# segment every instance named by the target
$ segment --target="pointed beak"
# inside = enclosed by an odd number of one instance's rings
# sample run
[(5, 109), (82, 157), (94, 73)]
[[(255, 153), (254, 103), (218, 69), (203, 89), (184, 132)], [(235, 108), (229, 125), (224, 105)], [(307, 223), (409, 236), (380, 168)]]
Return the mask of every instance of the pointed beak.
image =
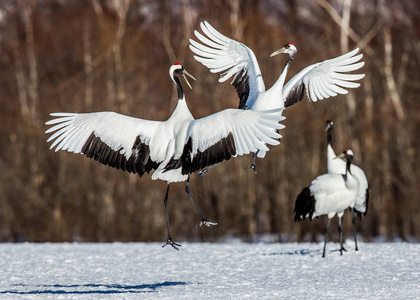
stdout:
[(340, 158), (344, 158), (346, 156), (342, 153), (333, 158), (334, 159)]
[(274, 52), (269, 56), (272, 57), (285, 52), (286, 49), (284, 47)]
[(193, 76), (184, 69), (183, 71), (182, 78), (186, 81), (187, 85), (191, 88), (189, 89), (192, 89), (192, 87), (188, 81), (186, 76), (184, 75), (186, 75), (193, 79), (194, 80), (196, 80)]

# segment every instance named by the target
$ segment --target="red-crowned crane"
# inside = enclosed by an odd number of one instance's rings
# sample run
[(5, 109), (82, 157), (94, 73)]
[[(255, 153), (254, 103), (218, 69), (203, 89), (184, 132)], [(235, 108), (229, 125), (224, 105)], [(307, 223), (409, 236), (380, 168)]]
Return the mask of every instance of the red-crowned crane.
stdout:
[(341, 256), (344, 249), (343, 245), (342, 228), (342, 217), (345, 210), (349, 207), (353, 207), (356, 200), (359, 187), (359, 181), (352, 173), (351, 163), (354, 156), (352, 150), (346, 150), (336, 158), (342, 157), (346, 159), (346, 170), (344, 174), (332, 174), (328, 173), (317, 177), (309, 187), (305, 187), (298, 196), (295, 203), (294, 214), (294, 218), (295, 222), (303, 220), (308, 216), (311, 221), (313, 217), (318, 217), (322, 215), (328, 215), (328, 220), (325, 228), (324, 247), (322, 257), (325, 257), (326, 245), (328, 233), (328, 227), (332, 218), (337, 215), (339, 219), (340, 252)]
[[(356, 200), (353, 208), (352, 209), (352, 216), (353, 232), (355, 243), (355, 250), (358, 251), (358, 248), (356, 234), (356, 214), (361, 217), (362, 214), (366, 215), (368, 207), (369, 199), (369, 186), (366, 175), (362, 169), (356, 165), (352, 164), (351, 166), (352, 174), (358, 178), (359, 184), (359, 188)], [(334, 159), (336, 156), (332, 146), (332, 140), (333, 122), (329, 120), (326, 121), (327, 143), (327, 165), (328, 173), (335, 174), (344, 174), (346, 168), (346, 164), (343, 160), (339, 159)]]
[[(199, 24), (205, 36), (197, 31), (193, 32), (201, 43), (190, 39), (190, 49), (196, 54), (194, 58), (215, 73), (223, 72), (218, 82), (224, 82), (233, 76), (231, 83), (235, 88), (239, 97), (239, 108), (250, 110), (266, 110), (287, 107), (303, 99), (305, 87), (309, 102), (313, 102), (341, 94), (349, 93), (345, 88), (358, 88), (360, 84), (352, 81), (361, 80), (365, 74), (344, 74), (359, 69), (364, 65), (364, 61), (358, 62), (363, 58), (362, 54), (356, 55), (358, 48), (341, 56), (311, 65), (303, 69), (285, 84), (286, 75), (297, 52), (296, 46), (289, 44), (271, 54), (271, 57), (281, 53), (285, 53), (289, 55), (286, 63), (278, 79), (272, 87), (266, 91), (261, 72), (256, 58), (252, 50), (244, 44), (224, 36), (211, 26), (208, 22), (204, 21)], [(261, 158), (265, 156), (265, 151), (258, 151), (253, 157), (253, 162), (249, 169), (255, 170), (255, 160), (256, 156)]]
[(166, 216), (168, 237), (166, 243), (162, 246), (170, 245), (177, 250), (180, 245), (172, 241), (170, 231), (168, 211), (168, 198), (170, 183), (183, 181), (187, 180), (186, 191), (193, 202), (201, 218), (199, 226), (203, 224), (208, 226), (216, 224), (208, 221), (202, 216), (189, 191), (189, 175), (207, 167), (239, 155), (243, 155), (252, 152), (269, 150), (266, 144), (275, 145), (279, 143), (276, 139), (281, 137), (277, 130), (285, 127), (278, 123), (283, 120), (282, 109), (266, 111), (246, 111), (238, 109), (227, 109), (200, 119), (195, 120), (187, 107), (183, 90), (179, 78), (183, 78), (190, 87), (186, 75), (193, 77), (185, 70), (181, 64), (175, 64), (170, 67), (169, 74), (176, 86), (178, 94), (178, 103), (170, 118), (165, 121), (154, 121), (135, 118), (112, 112), (80, 113), (51, 113), (55, 118), (45, 123), (54, 126), (48, 129), (46, 133), (56, 132), (47, 140), (53, 142), (50, 149), (56, 147), (54, 151), (63, 150), (83, 154), (98, 161), (103, 164), (132, 173), (137, 173), (140, 177), (146, 172), (154, 171), (152, 178), (167, 181), (167, 187), (164, 201)]

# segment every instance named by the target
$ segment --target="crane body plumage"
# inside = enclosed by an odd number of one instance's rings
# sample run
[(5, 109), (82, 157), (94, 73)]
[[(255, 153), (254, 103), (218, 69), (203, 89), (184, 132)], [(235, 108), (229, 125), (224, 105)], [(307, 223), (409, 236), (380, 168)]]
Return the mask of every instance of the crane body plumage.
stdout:
[(343, 216), (345, 210), (349, 207), (353, 207), (355, 202), (354, 192), (358, 187), (358, 180), (351, 176), (340, 174), (324, 174), (313, 180), (309, 189), (311, 194), (316, 195), (315, 207), (313, 217), (317, 217), (323, 215), (328, 215), (329, 220), (336, 215), (340, 218)]
[[(239, 108), (250, 110), (267, 110), (288, 107), (302, 100), (306, 91), (308, 101), (313, 102), (335, 96), (348, 93), (347, 88), (357, 88), (361, 84), (354, 82), (363, 78), (365, 74), (346, 74), (349, 72), (357, 70), (363, 66), (365, 62), (358, 62), (363, 58), (362, 54), (357, 55), (358, 49), (332, 59), (310, 65), (299, 72), (286, 83), (286, 77), (297, 52), (296, 47), (292, 44), (288, 44), (279, 50), (274, 52), (271, 56), (284, 53), (289, 55), (285, 65), (278, 79), (270, 89), (266, 90), (259, 65), (254, 52), (246, 45), (223, 35), (211, 26), (208, 22), (204, 21), (199, 24), (204, 35), (197, 31), (193, 32), (200, 42), (190, 39), (190, 48), (195, 54), (194, 58), (208, 68), (213, 73), (222, 73), (218, 82), (223, 82), (233, 77), (231, 83), (236, 89), (239, 99)], [(258, 157), (265, 157), (264, 151), (257, 151)], [(255, 171), (255, 163), (249, 167)]]
[[(239, 107), (254, 110), (265, 110), (286, 107), (302, 100), (304, 95), (303, 90), (305, 87), (309, 102), (313, 102), (348, 92), (345, 88), (357, 88), (361, 84), (352, 82), (363, 78), (365, 74), (345, 74), (359, 69), (365, 64), (359, 61), (363, 58), (362, 54), (357, 55), (358, 49), (332, 59), (310, 65), (299, 72), (285, 84), (287, 73), (298, 49), (292, 44), (288, 44), (271, 55), (272, 56), (282, 53), (290, 54), (288, 59), (279, 77), (272, 87), (266, 91), (260, 68), (254, 52), (246, 45), (223, 35), (205, 21), (199, 24), (205, 36), (197, 31), (194, 32), (200, 43), (190, 38), (190, 49), (196, 54), (194, 58), (215, 73), (223, 72), (218, 82), (224, 82), (233, 76), (231, 83), (237, 90), (240, 101)], [(296, 94), (296, 90), (301, 91)], [(241, 93), (238, 91), (246, 91)]]
[(188, 108), (179, 78), (183, 78), (191, 88), (185, 74), (193, 78), (179, 63), (170, 67), (169, 73), (177, 88), (178, 94), (178, 102), (174, 111), (167, 121), (154, 121), (135, 118), (112, 112), (80, 113), (51, 113), (55, 118), (45, 123), (52, 126), (45, 133), (53, 133), (47, 141), (53, 141), (50, 149), (55, 147), (55, 151), (62, 150), (83, 154), (98, 161), (102, 164), (132, 173), (136, 173), (141, 177), (145, 172), (149, 173), (153, 170), (152, 178), (167, 181), (167, 187), (166, 196), (164, 200), (167, 218), (168, 239), (166, 243), (177, 249), (178, 244), (172, 241), (170, 234), (168, 211), (168, 199), (169, 187), (171, 182), (187, 181), (186, 190), (201, 218), (200, 224), (215, 225), (216, 223), (209, 222), (203, 217), (189, 191), (189, 175), (238, 155), (242, 155), (261, 150), (268, 151), (267, 145), (278, 145), (277, 139), (282, 136), (276, 131), (285, 127), (278, 122), (284, 120), (281, 109), (266, 111), (246, 111), (238, 109), (227, 109), (201, 119), (194, 119)]
[[(353, 207), (351, 207), (352, 212), (352, 216), (353, 230), (355, 242), (355, 247), (356, 251), (358, 250), (356, 234), (356, 214), (362, 214), (366, 215), (368, 209), (369, 197), (369, 184), (365, 173), (359, 166), (352, 164), (351, 165), (352, 174), (358, 179), (359, 183), (359, 187), (356, 199)], [(333, 139), (332, 140), (333, 122), (331, 121), (326, 121), (327, 143), (327, 169), (329, 174), (343, 174), (346, 169), (346, 162), (342, 160), (334, 159), (336, 155), (332, 145)]]
[(351, 162), (353, 158), (353, 152), (346, 149), (340, 157), (346, 157), (346, 168), (344, 174), (333, 174), (329, 173), (318, 176), (309, 187), (305, 187), (298, 196), (295, 203), (294, 216), (295, 222), (301, 221), (308, 217), (311, 221), (315, 217), (326, 215), (328, 216), (328, 221), (325, 230), (325, 236), (323, 256), (325, 258), (325, 253), (328, 230), (328, 226), (332, 218), (337, 215), (339, 219), (340, 247), (341, 254), (344, 249), (342, 239), (342, 219), (345, 209), (354, 207), (359, 187), (359, 180), (352, 173), (351, 166)]
[[(356, 165), (352, 164), (351, 166), (352, 174), (358, 178), (359, 182), (359, 188), (357, 198), (354, 205), (354, 209), (359, 213), (366, 214), (367, 212), (369, 200), (369, 184), (365, 172), (361, 168)], [(332, 146), (332, 134), (333, 124), (331, 121), (327, 121), (327, 167), (328, 173), (337, 174), (343, 174), (346, 169), (346, 162), (338, 159), (334, 159), (336, 156), (335, 152)]]

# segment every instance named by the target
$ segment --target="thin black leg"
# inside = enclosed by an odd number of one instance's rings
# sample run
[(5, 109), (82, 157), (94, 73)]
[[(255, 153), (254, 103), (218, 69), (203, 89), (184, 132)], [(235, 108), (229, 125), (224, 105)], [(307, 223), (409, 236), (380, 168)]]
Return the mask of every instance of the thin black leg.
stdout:
[(342, 240), (342, 229), (343, 219), (344, 215), (340, 218), (339, 219), (339, 225), (338, 229), (340, 238), (340, 250), (341, 256), (343, 251), (348, 251), (344, 248)]
[(340, 255), (344, 254), (343, 253), (344, 248), (343, 245), (342, 228), (342, 217), (340, 217), (339, 220), (339, 225), (338, 229), (339, 233), (340, 245)]
[(358, 251), (358, 248), (356, 234), (356, 216), (354, 208), (352, 208), (352, 216), (353, 232), (355, 244), (355, 251)]
[(331, 218), (330, 220), (329, 217), (325, 228), (324, 235), (324, 244), (323, 253), (322, 257), (325, 257), (326, 247), (327, 240), (328, 234), (328, 227), (330, 223)]
[(199, 209), (190, 192), (189, 184), (190, 176), (189, 174), (188, 176), (186, 186), (185, 185), (185, 190), (188, 195), (192, 201), (200, 217), (200, 223), (195, 227), (197, 228), (204, 224), (205, 225), (208, 227), (209, 227), (212, 225), (217, 225), (217, 223), (211, 222), (210, 222), (205, 218), (203, 216)]
[(169, 218), (168, 199), (169, 190), (170, 186), (170, 182), (167, 183), (167, 188), (165, 197), (164, 202), (166, 214), (167, 227), (168, 237), (166, 243), (161, 247), (164, 247), (168, 245), (171, 245), (174, 249), (179, 250), (178, 247), (182, 246), (172, 241), (170, 231)]
[(218, 164), (214, 164), (210, 166), (209, 166), (204, 169), (200, 171), (197, 171), (199, 179), (200, 178), (204, 178), (204, 177), (208, 172), (211, 169), (217, 165)]
[(253, 170), (255, 174), (257, 174), (256, 167), (255, 163), (257, 155), (259, 151), (258, 149), (257, 152), (253, 154), (252, 162), (251, 166), (244, 168), (245, 169), (249, 169)]

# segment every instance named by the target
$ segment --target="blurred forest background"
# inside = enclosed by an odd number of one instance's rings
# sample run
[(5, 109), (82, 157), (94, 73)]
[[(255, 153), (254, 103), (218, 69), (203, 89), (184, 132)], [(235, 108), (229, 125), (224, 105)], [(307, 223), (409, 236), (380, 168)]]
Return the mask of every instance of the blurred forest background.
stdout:
[[(358, 224), (358, 232), (365, 241), (381, 239), (415, 241), (420, 240), (420, 142), (419, 138), (420, 112), (420, 2), (408, 0), (244, 0), (176, 0), (172, 1), (156, 0), (1, 0), (0, 8), (0, 241), (94, 241), (164, 241), (167, 236), (163, 201), (166, 183), (112, 169), (80, 155), (50, 151), (44, 124), (53, 112), (86, 112), (110, 110), (145, 119), (166, 120), (176, 106), (176, 90), (168, 75), (170, 65), (179, 61), (197, 79), (186, 92), (187, 103), (194, 116), (199, 118), (226, 108), (238, 107), (235, 89), (228, 82), (220, 84), (216, 75), (194, 60), (188, 44), (200, 22), (206, 20), (222, 33), (248, 45), (256, 54), (268, 89), (278, 77), (288, 56), (268, 56), (288, 42), (296, 44), (298, 52), (289, 72), (289, 78), (308, 65), (338, 56), (359, 46), (366, 62), (362, 70), (366, 75), (359, 88), (350, 93), (311, 104), (306, 99), (286, 110), (282, 143), (256, 162), (258, 174), (242, 169), (250, 164), (251, 155), (224, 162), (213, 169), (203, 179), (192, 176), (191, 191), (205, 216), (220, 225), (195, 229), (200, 220), (181, 183), (172, 184), (170, 195), (170, 219), (174, 241), (191, 240), (215, 241), (228, 235), (247, 240), (267, 234), (277, 241), (312, 241), (323, 233), (324, 221), (293, 223), (293, 211), (296, 195), (316, 177), (326, 172), (326, 149), (325, 120), (334, 120), (334, 147), (337, 153), (348, 147), (355, 151), (355, 163), (364, 169), (371, 185), (371, 199), (368, 213)], [(351, 215), (346, 212), (344, 231), (351, 238)]]

